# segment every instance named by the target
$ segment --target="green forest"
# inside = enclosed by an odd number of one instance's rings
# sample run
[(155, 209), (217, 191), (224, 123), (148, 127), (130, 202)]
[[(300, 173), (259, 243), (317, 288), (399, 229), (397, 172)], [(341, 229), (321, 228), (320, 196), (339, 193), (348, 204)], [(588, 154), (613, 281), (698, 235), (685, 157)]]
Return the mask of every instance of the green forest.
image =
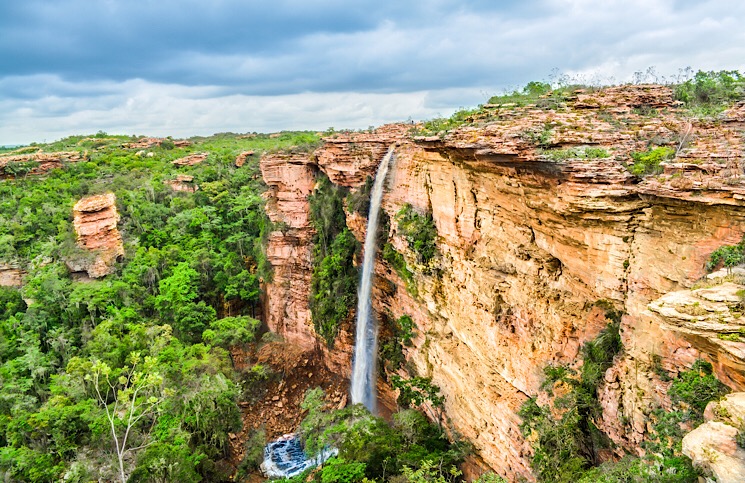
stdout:
[[(0, 471), (13, 481), (92, 481), (100, 478), (135, 481), (225, 481), (217, 462), (228, 454), (228, 433), (241, 429), (238, 402), (240, 375), (234, 371), (227, 347), (251, 341), (256, 336), (260, 280), (272, 277), (262, 249), (271, 225), (264, 212), (263, 185), (258, 162), (260, 153), (285, 148), (310, 149), (320, 140), (315, 133), (290, 133), (275, 135), (221, 135), (192, 139), (192, 145), (178, 148), (168, 139), (144, 153), (121, 146), (136, 139), (99, 133), (93, 137), (73, 136), (51, 144), (29, 146), (25, 151), (79, 151), (84, 159), (38, 177), (27, 174), (33, 166), (9, 166), (16, 178), (0, 182), (0, 261), (27, 271), (23, 288), (0, 287)], [(79, 255), (72, 223), (72, 206), (83, 196), (108, 192), (115, 193), (126, 254), (112, 275), (93, 281), (75, 281), (64, 264), (67, 257)], [(194, 176), (197, 192), (176, 192), (164, 183), (179, 174)], [(205, 161), (195, 166), (176, 166), (170, 161), (198, 151), (210, 153)], [(237, 154), (254, 150), (241, 168), (234, 165)]]

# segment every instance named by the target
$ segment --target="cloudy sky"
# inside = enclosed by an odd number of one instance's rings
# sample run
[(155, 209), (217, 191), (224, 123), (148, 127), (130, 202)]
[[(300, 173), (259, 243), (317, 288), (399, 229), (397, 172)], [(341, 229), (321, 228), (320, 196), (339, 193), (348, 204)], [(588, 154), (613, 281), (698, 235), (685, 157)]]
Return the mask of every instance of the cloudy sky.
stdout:
[(668, 77), (689, 66), (701, 70), (745, 69), (745, 2), (733, 0), (373, 0), (1, 0), (0, 15), (0, 145), (54, 140), (66, 135), (106, 131), (112, 133), (186, 136), (219, 132), (270, 132), (285, 129), (363, 128), (385, 122), (448, 115), (456, 108), (475, 106), (493, 95), (533, 80), (553, 80), (558, 73), (590, 81), (631, 81), (634, 72), (655, 68), (657, 73)]

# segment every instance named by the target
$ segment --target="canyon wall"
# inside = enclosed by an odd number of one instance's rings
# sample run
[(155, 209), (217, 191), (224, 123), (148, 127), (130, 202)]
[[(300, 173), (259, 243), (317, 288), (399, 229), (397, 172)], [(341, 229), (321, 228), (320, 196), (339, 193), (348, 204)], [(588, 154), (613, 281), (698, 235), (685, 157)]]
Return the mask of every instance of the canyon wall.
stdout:
[[(529, 467), (531, 448), (520, 433), (517, 410), (527, 398), (538, 395), (546, 364), (580, 365), (578, 350), (608, 324), (604, 310), (610, 306), (623, 313), (621, 328), (624, 351), (607, 372), (599, 395), (604, 411), (600, 427), (625, 451), (637, 452), (647, 430), (648, 414), (654, 407), (669, 405), (666, 382), (657, 375), (659, 366), (674, 376), (702, 356), (713, 363), (717, 376), (735, 390), (745, 390), (744, 343), (719, 338), (742, 324), (737, 312), (718, 326), (702, 315), (683, 320), (664, 308), (686, 304), (663, 299), (673, 292), (690, 293), (690, 297), (704, 297), (697, 291), (709, 254), (721, 245), (739, 243), (745, 231), (745, 184), (741, 184), (743, 151), (743, 104), (723, 114), (716, 122), (691, 120), (677, 111), (668, 87), (634, 86), (578, 93), (558, 107), (488, 105), (463, 127), (439, 136), (417, 137), (407, 133), (411, 126), (387, 126), (376, 132), (339, 134), (312, 154), (263, 156), (261, 168), (268, 186), (267, 205), (272, 221), (284, 223), (282, 230), (271, 233), (267, 252), (276, 272), (266, 291), (269, 328), (306, 347), (317, 346), (308, 309), (313, 231), (308, 221), (308, 201), (318, 171), (324, 171), (334, 183), (357, 188), (373, 173), (389, 144), (398, 144), (382, 207), (392, 219), (388, 241), (403, 255), (415, 276), (416, 296), (411, 295), (394, 269), (379, 257), (373, 300), (376, 311), (390, 317), (411, 316), (417, 328), (413, 347), (405, 348), (409, 370), (431, 378), (442, 390), (449, 425), (471, 441), (484, 462), (503, 476), (532, 478)], [(431, 267), (421, 267), (397, 229), (395, 215), (407, 203), (422, 212), (431, 212), (438, 232), (438, 257)], [(645, 151), (651, 145), (670, 146), (675, 155), (661, 174), (638, 178), (627, 171), (633, 152)], [(326, 356), (341, 371), (351, 356), (349, 336)], [(364, 235), (364, 220), (350, 213), (347, 223), (359, 239)], [(585, 159), (583, 148), (602, 148), (609, 157)], [(730, 308), (736, 303), (732, 294), (745, 287), (736, 283), (724, 289)], [(567, 148), (579, 149), (566, 157)]]

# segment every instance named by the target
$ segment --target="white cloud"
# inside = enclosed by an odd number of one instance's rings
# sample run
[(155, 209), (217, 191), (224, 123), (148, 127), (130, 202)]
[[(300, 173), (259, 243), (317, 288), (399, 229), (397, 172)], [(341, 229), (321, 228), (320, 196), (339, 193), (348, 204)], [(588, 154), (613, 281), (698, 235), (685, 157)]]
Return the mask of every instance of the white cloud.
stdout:
[[(138, 81), (124, 84), (116, 95), (66, 98), (52, 97), (21, 101), (10, 99), (0, 100), (0, 144), (26, 143), (36, 141), (49, 141), (73, 134), (91, 133), (101, 130), (113, 133), (186, 137), (226, 131), (239, 132), (267, 132), (296, 129), (322, 130), (329, 127), (357, 129), (388, 122), (430, 118), (439, 115), (448, 115), (456, 108), (462, 105), (455, 101), (466, 99), (470, 101), (467, 105), (474, 105), (485, 100), (482, 89), (450, 89), (389, 94), (344, 92), (320, 93), (305, 93), (276, 96), (259, 96), (235, 95), (211, 97), (203, 95), (211, 87), (190, 87), (156, 84)], [(97, 90), (96, 85), (91, 83), (91, 90)]]
[[(338, 127), (358, 128), (387, 121), (446, 115), (459, 106), (469, 107), (506, 88), (514, 88), (531, 80), (547, 80), (553, 68), (589, 82), (626, 81), (652, 65), (660, 75), (669, 76), (688, 66), (702, 70), (745, 69), (745, 3), (722, 0), (548, 0), (529, 2), (491, 2), (443, 0), (405, 4), (382, 1), (354, 5), (337, 0), (314, 3), (279, 0), (286, 12), (265, 2), (194, 2), (191, 7), (174, 10), (171, 4), (148, 10), (127, 2), (111, 0), (86, 12), (83, 0), (62, 0), (57, 8), (40, 1), (25, 9), (27, 17), (0, 16), (0, 52), (7, 60), (0, 68), (0, 143), (22, 142), (100, 130), (183, 136), (227, 130), (238, 131)], [(57, 27), (67, 19), (72, 23), (62, 31)], [(163, 14), (173, 9), (176, 17), (166, 19)]]

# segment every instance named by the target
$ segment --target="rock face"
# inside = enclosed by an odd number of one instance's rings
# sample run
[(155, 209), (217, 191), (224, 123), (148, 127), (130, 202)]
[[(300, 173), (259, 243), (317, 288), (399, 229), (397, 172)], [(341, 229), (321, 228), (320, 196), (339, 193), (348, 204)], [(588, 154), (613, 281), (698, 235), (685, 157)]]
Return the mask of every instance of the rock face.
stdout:
[(324, 138), (324, 145), (316, 151), (317, 164), (326, 174), (333, 183), (345, 186), (358, 186), (364, 183), (366, 177), (375, 175), (378, 165), (390, 146), (404, 139), (411, 126), (403, 124), (393, 124), (384, 126), (368, 133), (338, 133), (333, 136)]
[(5, 262), (0, 262), (0, 286), (11, 287), (17, 287), (22, 285), (25, 273), (16, 266)]
[(164, 183), (169, 186), (175, 191), (182, 192), (196, 192), (199, 188), (193, 181), (194, 177), (190, 175), (178, 174), (174, 180), (165, 180)]
[(683, 440), (683, 452), (692, 459), (695, 466), (704, 472), (707, 482), (730, 483), (739, 483), (745, 480), (745, 449), (738, 445), (737, 438), (738, 432), (743, 430), (743, 424), (745, 420), (745, 392), (729, 394), (721, 401), (713, 401), (707, 405), (705, 416), (706, 422), (685, 436)]
[(18, 154), (13, 154), (0, 156), (0, 179), (20, 176), (28, 174), (33, 175), (37, 175), (42, 174), (52, 169), (61, 167), (64, 163), (81, 161), (86, 157), (85, 153), (74, 151), (70, 152), (60, 152), (46, 153), (42, 152)]
[(309, 205), (308, 198), (315, 184), (315, 166), (310, 155), (297, 155), (275, 154), (262, 157), (260, 165), (263, 177), (268, 186), (266, 211), (271, 221), (282, 226), (283, 230), (277, 230), (270, 233), (266, 251), (268, 259), (273, 268), (273, 280), (265, 285), (265, 320), (271, 330), (280, 334), (287, 340), (307, 349), (313, 348), (316, 344), (310, 316), (309, 299), (312, 268), (312, 239), (314, 231), (309, 222)]
[[(144, 137), (134, 142), (128, 143), (123, 144), (123, 147), (129, 149), (148, 149), (154, 147), (161, 146), (166, 139), (164, 138)], [(189, 140), (173, 140), (173, 147), (186, 147), (192, 144)]]
[(179, 166), (192, 166), (200, 163), (204, 161), (208, 157), (209, 153), (197, 153), (177, 159), (172, 161), (172, 164)]
[(240, 153), (236, 158), (235, 163), (234, 163), (236, 167), (242, 167), (245, 163), (246, 159), (250, 156), (254, 155), (256, 153), (253, 151), (247, 151)]
[[(267, 196), (270, 215), (295, 227), (269, 240), (274, 267), (303, 263), (300, 271), (277, 272), (267, 295), (270, 326), (310, 345), (314, 341), (307, 310), (310, 277), (306, 202), (316, 168), (324, 171), (333, 182), (356, 187), (374, 172), (386, 146), (398, 143), (382, 206), (391, 219), (390, 244), (402, 253), (414, 275), (416, 295), (411, 295), (394, 269), (378, 258), (374, 304), (377, 312), (395, 318), (408, 314), (417, 325), (414, 346), (405, 350), (410, 367), (442, 388), (446, 412), (456, 430), (471, 441), (486, 464), (510, 479), (532, 478), (528, 462), (532, 449), (520, 434), (517, 410), (527, 398), (538, 395), (546, 364), (574, 364), (583, 343), (595, 337), (608, 323), (600, 306), (611, 306), (624, 313), (621, 325), (624, 353), (607, 372), (599, 396), (605, 412), (597, 424), (625, 451), (638, 452), (647, 432), (647, 414), (656, 407), (668, 405), (667, 384), (654, 372), (657, 365), (674, 375), (702, 357), (713, 363), (718, 378), (737, 390), (744, 390), (742, 342), (719, 338), (736, 332), (741, 323), (734, 314), (720, 323), (717, 313), (734, 308), (733, 287), (722, 283), (713, 291), (693, 286), (704, 274), (709, 253), (722, 245), (739, 243), (745, 232), (745, 185), (742, 178), (743, 140), (737, 111), (717, 123), (689, 121), (677, 113), (669, 87), (637, 86), (589, 93), (579, 92), (557, 108), (489, 106), (471, 124), (435, 137), (409, 137), (406, 126), (397, 126), (376, 138), (376, 133), (358, 133), (330, 139), (312, 156), (262, 159), (262, 172), (271, 188)], [(422, 212), (431, 210), (438, 234), (435, 270), (424, 270), (397, 230), (394, 216), (406, 202)], [(670, 168), (666, 173), (639, 179), (628, 172), (632, 152), (647, 150), (650, 141), (673, 148), (676, 163), (719, 167), (715, 169)], [(676, 315), (667, 309), (696, 303), (713, 316), (701, 321)], [(562, 154), (591, 147), (603, 149), (609, 158), (590, 158)], [(349, 223), (357, 236), (364, 224), (350, 216)], [(666, 293), (688, 291), (684, 301)]]
[(120, 218), (116, 208), (116, 199), (113, 193), (84, 197), (75, 204), (73, 225), (77, 236), (77, 243), (80, 248), (90, 252), (90, 256), (82, 256), (67, 260), (67, 264), (72, 272), (87, 272), (88, 276), (94, 278), (102, 277), (113, 272), (115, 261), (124, 254), (122, 238), (117, 228), (117, 224)]

